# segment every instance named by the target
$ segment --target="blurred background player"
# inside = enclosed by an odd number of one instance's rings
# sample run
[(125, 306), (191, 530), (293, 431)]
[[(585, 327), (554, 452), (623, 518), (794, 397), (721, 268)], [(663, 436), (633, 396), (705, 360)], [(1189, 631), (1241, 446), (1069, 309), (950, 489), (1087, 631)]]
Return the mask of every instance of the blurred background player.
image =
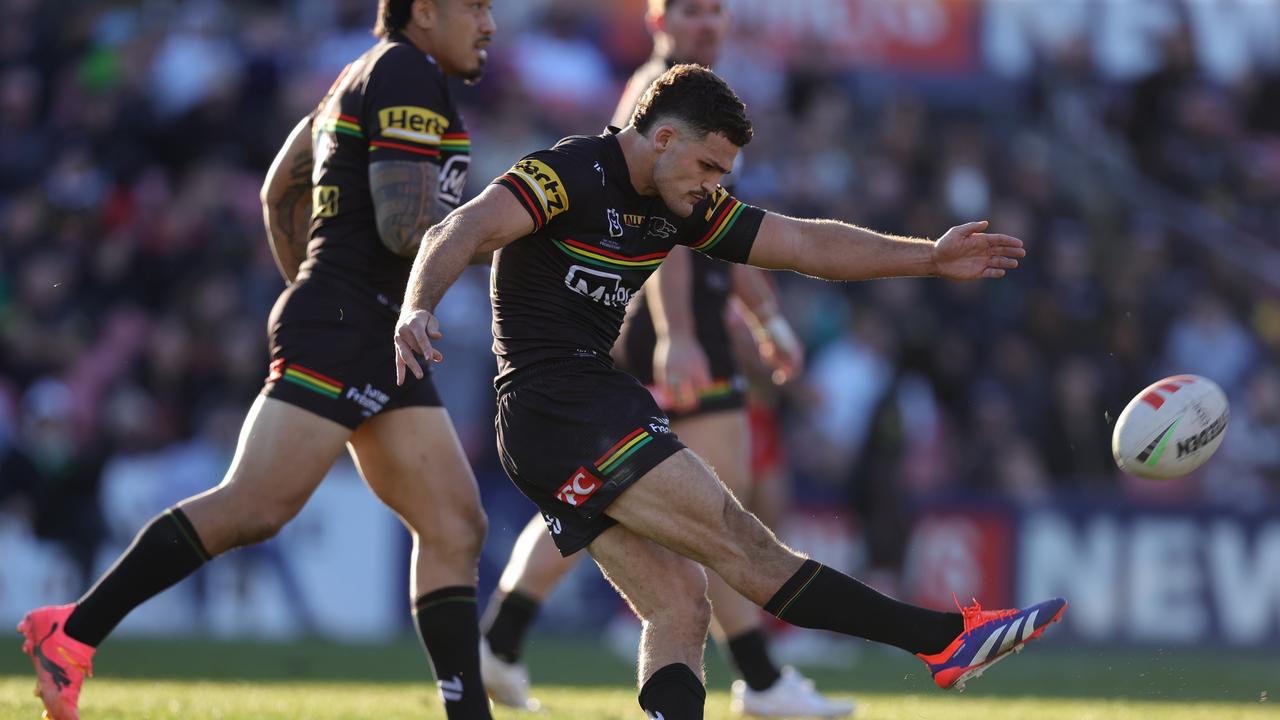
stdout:
[(369, 487), (404, 523), (414, 539), (409, 582), (417, 629), (428, 653), (449, 718), (490, 718), (479, 672), (475, 593), (477, 561), (487, 527), (475, 480), (430, 377), (397, 387), (391, 349), (386, 342), (421, 235), (460, 203), (469, 157), (468, 137), (444, 78), (480, 79), (495, 26), (488, 1), (438, 0), (379, 0), (376, 44), (344, 69), (317, 110), (296, 125), (268, 173), (261, 197), (271, 248), (287, 286), (270, 317), (271, 374), (245, 420), (232, 466), (218, 487), (185, 500), (153, 519), (114, 565), (78, 603), (33, 610), (19, 624), (37, 673), (39, 693), (52, 720), (77, 720), (79, 692), (97, 646), (131, 610), (228, 550), (268, 539), (298, 513), (346, 446)]
[[(633, 303), (614, 351), (620, 366), (649, 387), (671, 419), (673, 431), (712, 466), (745, 507), (752, 507), (749, 435), (744, 398), (745, 383), (733, 355), (725, 314), (732, 295), (742, 302), (762, 359), (776, 368), (780, 381), (796, 373), (802, 365), (802, 349), (778, 307), (776, 294), (761, 269), (727, 263), (676, 246)], [(483, 676), (491, 696), (501, 704), (536, 709), (537, 701), (530, 698), (528, 669), (520, 660), (523, 641), (542, 603), (582, 556), (561, 557), (540, 515), (535, 514), (519, 536), (484, 618)], [(779, 668), (770, 656), (758, 606), (738, 594), (713, 573), (708, 576), (708, 590), (713, 610), (713, 633), (740, 676), (731, 686), (731, 710), (757, 716), (841, 717), (854, 711), (854, 703), (827, 699), (792, 667)], [(658, 76), (680, 61), (714, 65), (731, 20), (722, 0), (650, 0), (646, 21), (654, 42), (654, 56), (629, 79), (611, 122), (626, 127), (639, 98)], [(634, 224), (637, 220), (618, 216), (617, 223)]]

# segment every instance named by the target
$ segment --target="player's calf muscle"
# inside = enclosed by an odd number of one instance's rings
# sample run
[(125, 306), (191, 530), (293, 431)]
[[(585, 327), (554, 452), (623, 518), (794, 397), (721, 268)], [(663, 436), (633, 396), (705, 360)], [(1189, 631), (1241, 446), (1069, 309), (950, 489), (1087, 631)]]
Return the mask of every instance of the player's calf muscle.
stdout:
[(766, 603), (803, 563), (804, 559), (785, 546), (778, 538), (753, 515), (731, 499), (734, 507), (726, 505), (723, 531), (728, 549), (716, 557), (711, 557), (704, 563), (741, 594), (760, 605)]

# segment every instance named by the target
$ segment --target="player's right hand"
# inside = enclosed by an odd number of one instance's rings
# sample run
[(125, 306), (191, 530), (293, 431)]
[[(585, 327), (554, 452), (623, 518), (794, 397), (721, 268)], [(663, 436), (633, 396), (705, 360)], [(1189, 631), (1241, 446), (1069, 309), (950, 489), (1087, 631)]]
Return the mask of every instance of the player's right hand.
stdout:
[(411, 311), (403, 310), (395, 328), (394, 339), (396, 355), (396, 381), (398, 386), (404, 384), (407, 367), (417, 379), (423, 379), (424, 372), (417, 359), (421, 356), (438, 363), (443, 359), (441, 353), (434, 349), (430, 341), (442, 338), (437, 318), (429, 311), (420, 309)]
[(696, 339), (675, 337), (669, 338), (659, 337), (654, 347), (654, 383), (659, 392), (671, 400), (673, 409), (682, 412), (689, 412), (697, 407), (700, 393), (711, 385), (709, 363), (705, 353)]
[(785, 318), (781, 314), (776, 314), (761, 325), (758, 331), (753, 329), (753, 334), (756, 340), (760, 359), (771, 372), (771, 379), (777, 385), (784, 384), (797, 376), (804, 367), (804, 347)]

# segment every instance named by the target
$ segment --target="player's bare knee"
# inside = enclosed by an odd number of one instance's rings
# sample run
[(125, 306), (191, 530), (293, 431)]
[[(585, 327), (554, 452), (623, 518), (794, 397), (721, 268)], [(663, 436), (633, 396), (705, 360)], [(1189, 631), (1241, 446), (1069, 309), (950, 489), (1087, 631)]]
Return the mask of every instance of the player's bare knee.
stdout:
[(444, 559), (467, 559), (470, 563), (479, 556), (487, 533), (488, 525), (487, 516), (478, 504), (457, 508), (453, 512), (440, 514), (433, 520), (420, 523), (410, 529), (418, 536), (421, 550)]
[(254, 544), (273, 538), (290, 522), (295, 518), (305, 505), (309, 496), (304, 493), (277, 497), (260, 498), (256, 506), (244, 513), (245, 521), (243, 534), (246, 541), (240, 544)]
[(703, 577), (702, 592), (690, 591), (672, 597), (659, 609), (652, 613), (646, 620), (673, 630), (677, 629), (691, 637), (704, 637), (709, 630), (712, 613), (712, 608), (705, 590), (705, 574)]
[(232, 547), (240, 547), (260, 543), (275, 537), (294, 515), (277, 510), (263, 509), (256, 512), (245, 514), (233, 534)]
[(704, 636), (709, 628), (712, 615), (712, 608), (706, 590), (706, 576), (702, 574), (701, 591), (690, 593), (687, 597), (688, 605), (675, 608), (684, 619), (693, 634)]
[(707, 579), (703, 567), (693, 562), (680, 562), (664, 574), (662, 582), (654, 589), (661, 588), (653, 594), (654, 606), (648, 619), (669, 621), (673, 618), (694, 628), (709, 625), (711, 608), (707, 593)]

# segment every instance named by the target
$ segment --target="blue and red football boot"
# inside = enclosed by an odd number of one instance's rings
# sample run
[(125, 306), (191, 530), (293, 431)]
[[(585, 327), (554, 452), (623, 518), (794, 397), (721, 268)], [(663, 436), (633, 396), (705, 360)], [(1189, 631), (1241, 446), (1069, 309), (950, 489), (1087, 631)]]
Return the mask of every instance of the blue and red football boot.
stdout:
[(1067, 605), (1064, 598), (1055, 598), (1019, 610), (1015, 609), (984, 611), (976, 600), (970, 607), (960, 607), (965, 630), (941, 652), (931, 655), (916, 653), (918, 657), (926, 663), (936, 684), (943, 689), (955, 688), (963, 691), (968, 680), (979, 676), (997, 662), (1012, 654), (1020, 652), (1026, 643), (1041, 636), (1048, 625), (1060, 619)]

